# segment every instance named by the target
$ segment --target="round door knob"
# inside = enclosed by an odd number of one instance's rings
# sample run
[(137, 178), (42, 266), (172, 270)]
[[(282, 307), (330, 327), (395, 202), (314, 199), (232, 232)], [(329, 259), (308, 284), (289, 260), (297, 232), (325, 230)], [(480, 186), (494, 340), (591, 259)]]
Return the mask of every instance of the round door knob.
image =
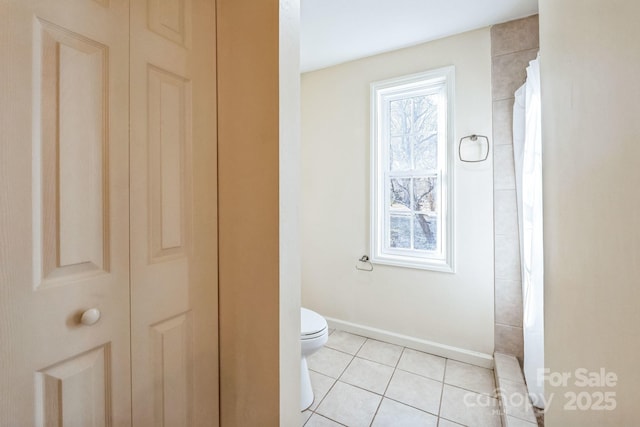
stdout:
[(95, 308), (91, 308), (91, 309), (86, 310), (82, 315), (80, 320), (81, 324), (88, 326), (94, 325), (94, 324), (98, 322), (101, 316), (101, 313), (99, 309)]

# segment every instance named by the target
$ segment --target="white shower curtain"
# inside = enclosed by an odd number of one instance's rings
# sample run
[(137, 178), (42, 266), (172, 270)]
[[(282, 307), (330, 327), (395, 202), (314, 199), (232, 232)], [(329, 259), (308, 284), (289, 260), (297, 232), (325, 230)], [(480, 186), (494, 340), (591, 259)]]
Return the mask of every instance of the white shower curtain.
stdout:
[(519, 222), (523, 301), (524, 367), (524, 373), (530, 395), (535, 406), (544, 408), (544, 391), (543, 382), (537, 378), (544, 365), (543, 298), (543, 236), (542, 191), (541, 136), (541, 113), (539, 57), (529, 63), (526, 83), (516, 91), (513, 118), (513, 137)]

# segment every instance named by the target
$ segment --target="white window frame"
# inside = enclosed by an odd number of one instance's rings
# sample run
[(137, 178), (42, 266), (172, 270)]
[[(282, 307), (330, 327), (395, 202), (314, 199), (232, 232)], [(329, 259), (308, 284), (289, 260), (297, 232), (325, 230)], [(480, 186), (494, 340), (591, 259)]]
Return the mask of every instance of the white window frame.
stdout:
[[(454, 273), (454, 267), (454, 141), (454, 83), (455, 69), (453, 65), (429, 71), (372, 83), (371, 88), (371, 210), (370, 223), (371, 263)], [(440, 177), (438, 236), (439, 246), (436, 251), (423, 251), (385, 247), (388, 227), (388, 191), (385, 176), (389, 172), (389, 140), (388, 136), (389, 110), (388, 104), (390, 100), (423, 94), (440, 93), (444, 98), (444, 106), (440, 112), (439, 132), (444, 132), (438, 139), (438, 167), (434, 172)]]

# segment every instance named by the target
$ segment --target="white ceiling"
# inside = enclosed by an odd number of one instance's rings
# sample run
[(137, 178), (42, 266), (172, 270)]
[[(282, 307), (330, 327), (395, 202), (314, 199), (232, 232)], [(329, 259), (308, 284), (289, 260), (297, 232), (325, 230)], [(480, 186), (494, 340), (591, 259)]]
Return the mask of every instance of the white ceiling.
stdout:
[(537, 0), (301, 0), (301, 72), (310, 71), (396, 49), (503, 22), (537, 13)]

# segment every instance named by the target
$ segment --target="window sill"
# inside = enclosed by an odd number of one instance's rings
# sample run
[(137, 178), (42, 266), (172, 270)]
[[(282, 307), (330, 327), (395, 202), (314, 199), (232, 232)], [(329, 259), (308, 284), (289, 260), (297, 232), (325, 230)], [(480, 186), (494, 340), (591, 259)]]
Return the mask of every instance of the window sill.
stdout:
[(444, 260), (414, 260), (404, 257), (382, 256), (373, 256), (370, 261), (373, 265), (385, 265), (390, 266), (415, 269), (448, 273), (456, 273), (452, 263)]

